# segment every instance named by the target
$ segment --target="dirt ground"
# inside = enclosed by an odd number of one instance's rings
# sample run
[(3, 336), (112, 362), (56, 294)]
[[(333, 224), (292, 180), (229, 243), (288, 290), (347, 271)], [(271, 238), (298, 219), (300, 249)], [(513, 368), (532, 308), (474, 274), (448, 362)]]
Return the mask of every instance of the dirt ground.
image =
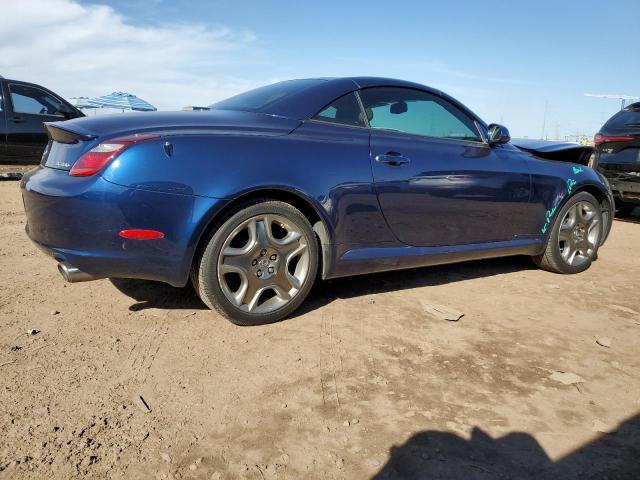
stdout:
[[(511, 258), (344, 279), (318, 285), (297, 317), (265, 327), (238, 328), (205, 308), (191, 289), (177, 289), (153, 282), (118, 280), (65, 285), (51, 260), (30, 243), (24, 232), (25, 221), (17, 181), (0, 184), (0, 478), (294, 479), (431, 478), (640, 478), (640, 216), (617, 220), (599, 259), (585, 274), (564, 277), (535, 269), (527, 258)], [(465, 312), (458, 322), (445, 321), (429, 313), (431, 303)]]

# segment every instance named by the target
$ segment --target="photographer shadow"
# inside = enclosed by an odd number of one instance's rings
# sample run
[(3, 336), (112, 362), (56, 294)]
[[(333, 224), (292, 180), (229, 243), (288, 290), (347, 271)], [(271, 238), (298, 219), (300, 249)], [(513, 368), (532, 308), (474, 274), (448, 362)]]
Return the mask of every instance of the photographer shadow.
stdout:
[(522, 432), (516, 432), (494, 439), (477, 427), (473, 429), (469, 441), (449, 432), (427, 431), (413, 435), (405, 444), (391, 447), (388, 463), (372, 478), (379, 480), (461, 479), (470, 480), (483, 479), (537, 479), (606, 479), (635, 480), (640, 479), (640, 416), (636, 416), (622, 423), (615, 432), (602, 435), (595, 440), (556, 461), (552, 460), (533, 436)]

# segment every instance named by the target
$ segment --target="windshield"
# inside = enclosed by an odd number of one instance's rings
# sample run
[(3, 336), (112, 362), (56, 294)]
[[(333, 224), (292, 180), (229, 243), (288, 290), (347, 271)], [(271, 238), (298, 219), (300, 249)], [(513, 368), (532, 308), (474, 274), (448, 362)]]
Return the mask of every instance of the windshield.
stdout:
[(271, 108), (291, 95), (292, 96), (325, 81), (321, 79), (305, 79), (303, 80), (295, 80), (285, 81), (262, 87), (243, 93), (210, 105), (210, 108), (224, 110), (235, 110), (251, 112), (272, 114), (276, 112)]

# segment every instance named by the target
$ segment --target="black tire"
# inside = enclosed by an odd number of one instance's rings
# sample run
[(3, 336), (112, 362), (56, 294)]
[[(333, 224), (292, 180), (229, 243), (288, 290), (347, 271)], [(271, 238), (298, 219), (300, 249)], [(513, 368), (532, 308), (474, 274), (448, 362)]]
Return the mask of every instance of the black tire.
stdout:
[[(591, 194), (584, 192), (579, 192), (569, 199), (565, 205), (555, 217), (554, 223), (548, 238), (545, 250), (541, 255), (533, 257), (534, 262), (541, 268), (552, 272), (564, 274), (574, 274), (582, 272), (588, 269), (593, 261), (597, 258), (598, 249), (602, 240), (603, 222), (601, 207), (597, 200)], [(585, 202), (591, 205), (598, 221), (597, 225), (594, 228), (598, 229), (597, 240), (591, 254), (585, 256), (583, 263), (576, 265), (572, 265), (563, 259), (559, 242), (560, 229), (568, 212), (580, 202)]]
[[(231, 211), (220, 220), (206, 239), (200, 256), (194, 262), (191, 278), (195, 289), (205, 304), (218, 312), (236, 325), (246, 326), (267, 324), (279, 321), (290, 315), (302, 304), (312, 287), (317, 273), (319, 256), (317, 239), (310, 223), (304, 215), (294, 207), (284, 202), (266, 199), (260, 199), (239, 206)], [(304, 236), (309, 255), (306, 270), (306, 276), (297, 292), (281, 307), (267, 313), (253, 313), (243, 310), (228, 299), (221, 286), (218, 271), (219, 260), (224, 245), (239, 226), (253, 218), (262, 215), (276, 215), (286, 219)]]

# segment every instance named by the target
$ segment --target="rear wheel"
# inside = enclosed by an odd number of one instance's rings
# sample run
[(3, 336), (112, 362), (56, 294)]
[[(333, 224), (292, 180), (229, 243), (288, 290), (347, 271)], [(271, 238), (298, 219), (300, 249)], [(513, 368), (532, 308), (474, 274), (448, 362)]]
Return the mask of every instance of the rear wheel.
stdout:
[(318, 248), (315, 235), (309, 222), (303, 214), (289, 204), (277, 201), (261, 201), (238, 208), (228, 216), (209, 238), (193, 276), (195, 287), (204, 302), (238, 325), (255, 325), (269, 323), (283, 319), (299, 307), (309, 292), (315, 279), (318, 266)]
[(537, 265), (544, 269), (558, 273), (568, 274), (581, 272), (587, 269), (596, 258), (602, 235), (602, 215), (599, 203), (593, 196), (585, 192), (580, 192), (569, 199), (567, 203), (557, 216), (549, 236), (545, 252), (541, 255), (533, 258)]

